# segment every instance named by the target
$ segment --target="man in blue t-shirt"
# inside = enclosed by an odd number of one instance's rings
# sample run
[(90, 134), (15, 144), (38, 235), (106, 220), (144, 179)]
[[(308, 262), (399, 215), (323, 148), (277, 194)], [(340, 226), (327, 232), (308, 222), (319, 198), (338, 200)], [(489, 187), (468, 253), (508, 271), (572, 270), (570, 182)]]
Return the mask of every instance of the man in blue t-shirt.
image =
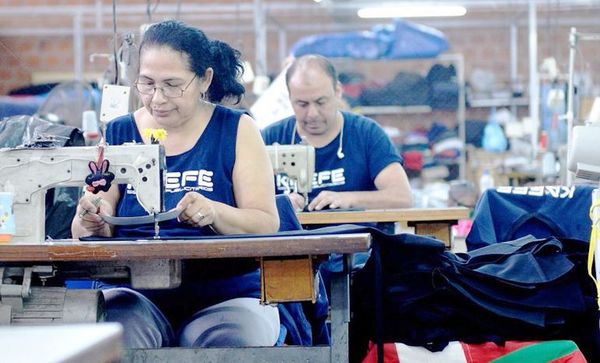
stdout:
[(312, 192), (308, 196), (307, 202), (302, 195), (296, 193), (294, 182), (282, 174), (275, 176), (277, 193), (288, 193), (295, 208), (300, 211), (306, 206), (309, 211), (336, 208), (346, 209), (350, 208), (373, 209), (410, 207), (412, 203), (410, 187), (407, 176), (401, 164), (402, 160), (388, 137), (379, 125), (373, 120), (363, 116), (340, 110), (341, 88), (334, 66), (326, 58), (316, 55), (305, 55), (293, 61), (286, 73), (286, 81), (293, 110), (295, 115), (276, 122), (261, 131), (266, 144), (299, 144), (303, 142), (314, 146), (316, 150), (316, 161)]

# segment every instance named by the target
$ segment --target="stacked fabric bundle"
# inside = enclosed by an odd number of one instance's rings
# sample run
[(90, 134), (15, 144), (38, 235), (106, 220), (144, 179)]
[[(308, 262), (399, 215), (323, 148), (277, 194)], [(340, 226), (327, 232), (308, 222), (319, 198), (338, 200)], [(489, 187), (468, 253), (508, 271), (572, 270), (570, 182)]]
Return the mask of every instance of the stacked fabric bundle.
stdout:
[[(418, 236), (400, 235), (390, 237), (382, 244), (383, 291), (384, 341), (424, 347), (431, 351), (442, 351), (451, 340), (472, 343), (492, 342), (501, 345), (510, 340), (529, 341), (566, 339), (575, 341), (590, 361), (600, 361), (597, 307), (595, 287), (586, 272), (587, 243), (574, 240), (559, 240), (554, 238), (536, 239), (532, 237), (491, 245), (466, 254), (453, 254), (436, 245), (434, 240)], [(369, 259), (365, 268), (356, 274), (354, 297), (358, 330), (365, 333), (362, 338), (375, 340), (374, 261)]]

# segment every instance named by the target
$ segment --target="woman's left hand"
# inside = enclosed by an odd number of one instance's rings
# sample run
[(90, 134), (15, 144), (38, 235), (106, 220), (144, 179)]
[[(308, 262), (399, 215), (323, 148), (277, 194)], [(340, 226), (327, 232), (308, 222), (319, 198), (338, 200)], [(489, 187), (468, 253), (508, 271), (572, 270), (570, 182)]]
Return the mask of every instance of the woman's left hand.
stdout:
[(178, 220), (196, 227), (202, 227), (214, 224), (216, 217), (216, 211), (213, 202), (209, 199), (196, 192), (187, 192), (180, 201), (177, 206), (177, 208), (183, 211), (178, 215)]

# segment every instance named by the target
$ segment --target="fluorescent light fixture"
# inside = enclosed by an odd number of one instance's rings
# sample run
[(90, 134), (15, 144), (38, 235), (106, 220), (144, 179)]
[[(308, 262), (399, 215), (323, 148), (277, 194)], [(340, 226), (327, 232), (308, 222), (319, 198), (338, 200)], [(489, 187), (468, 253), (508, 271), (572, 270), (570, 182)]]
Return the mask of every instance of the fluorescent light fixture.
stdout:
[(464, 16), (467, 11), (464, 6), (454, 5), (443, 5), (396, 5), (373, 7), (367, 7), (359, 9), (357, 13), (360, 18), (402, 18), (425, 17), (441, 17)]

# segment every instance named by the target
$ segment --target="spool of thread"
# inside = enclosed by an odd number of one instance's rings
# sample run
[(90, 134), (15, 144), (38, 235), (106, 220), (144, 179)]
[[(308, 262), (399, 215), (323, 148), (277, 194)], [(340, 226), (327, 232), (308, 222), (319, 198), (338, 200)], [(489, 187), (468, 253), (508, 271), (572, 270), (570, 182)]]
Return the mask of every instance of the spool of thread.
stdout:
[(96, 112), (93, 110), (88, 110), (83, 112), (82, 117), (82, 128), (85, 140), (88, 141), (94, 141), (98, 140), (100, 136), (97, 119)]
[(7, 243), (11, 241), (12, 237), (16, 232), (15, 219), (13, 211), (13, 203), (14, 197), (13, 193), (7, 192), (0, 192), (0, 243)]
[(591, 108), (587, 121), (590, 123), (599, 123), (600, 121), (600, 97), (595, 97), (594, 101)]

